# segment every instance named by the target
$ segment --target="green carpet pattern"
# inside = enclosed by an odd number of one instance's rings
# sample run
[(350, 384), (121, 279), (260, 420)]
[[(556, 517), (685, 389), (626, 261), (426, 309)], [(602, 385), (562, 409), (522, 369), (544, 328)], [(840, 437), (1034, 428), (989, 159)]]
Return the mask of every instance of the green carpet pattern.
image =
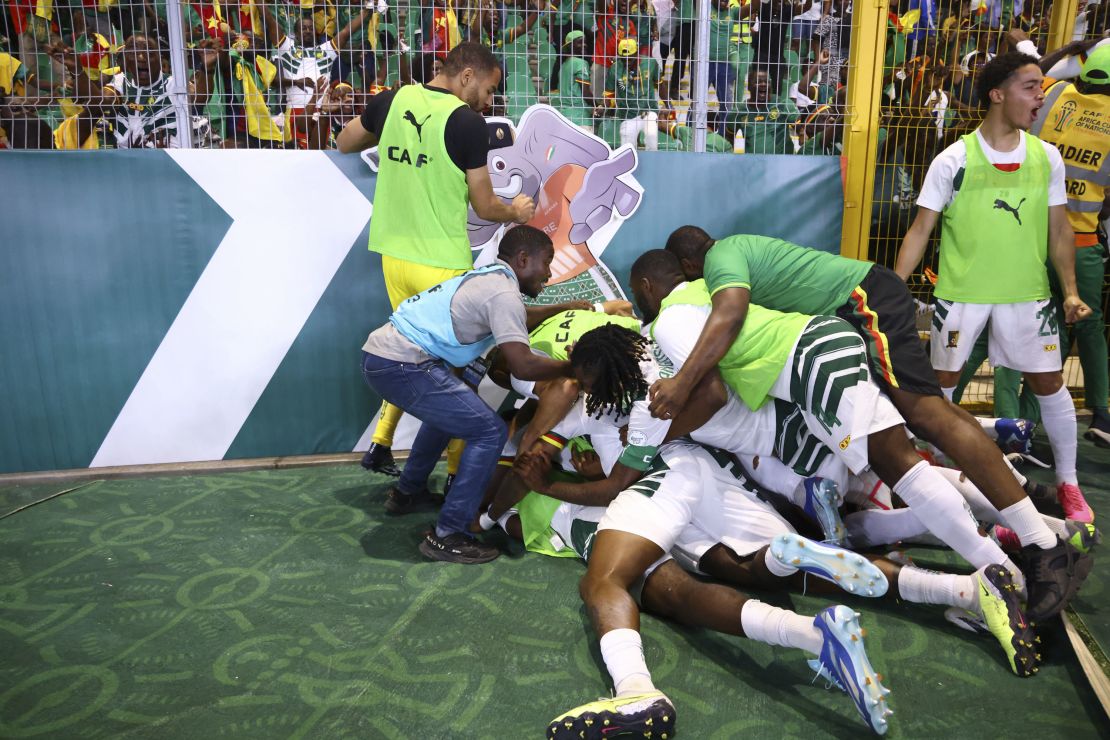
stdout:
[[(582, 564), (532, 555), (506, 543), (509, 554), (484, 567), (423, 562), (415, 548), (431, 516), (388, 517), (381, 508), (389, 480), (349, 465), (95, 482), (46, 499), (77, 484), (0, 489), (0, 517), (35, 499), (45, 499), (0, 521), (0, 737), (338, 738), (541, 738), (548, 721), (566, 709), (608, 693), (606, 674), (576, 590)], [(947, 625), (942, 608), (843, 598), (861, 612), (870, 658), (893, 691), (890, 738), (1108, 737), (1110, 727), (1058, 624), (1042, 629), (1046, 664), (1034, 679), (1011, 676), (995, 643)], [(646, 616), (642, 626), (646, 656), (656, 684), (676, 702), (679, 738), (863, 738), (868, 732), (847, 697), (807, 670), (804, 653), (680, 627)], [(1109, 573), (1104, 555), (1076, 605), (1091, 635), (1110, 647)], [(1107, 479), (1110, 455), (1081, 441), (1081, 477), (1094, 507), (1110, 519), (1110, 490), (1090, 484)], [(770, 594), (763, 600), (811, 615), (830, 602), (821, 598)], [(953, 555), (923, 548), (912, 553), (926, 567), (958, 562)]]

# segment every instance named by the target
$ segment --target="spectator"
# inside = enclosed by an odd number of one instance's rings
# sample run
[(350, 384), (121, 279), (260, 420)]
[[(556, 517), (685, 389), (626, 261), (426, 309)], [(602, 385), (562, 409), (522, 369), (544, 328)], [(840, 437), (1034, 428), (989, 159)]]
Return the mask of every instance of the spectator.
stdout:
[[(673, 120), (659, 120), (658, 125), (660, 133), (658, 148), (662, 151), (694, 151), (694, 129), (688, 126), (677, 123)], [(715, 153), (730, 153), (734, 150), (732, 143), (714, 131), (706, 130), (705, 151)]]
[(783, 54), (786, 44), (786, 38), (794, 8), (789, 0), (752, 0), (755, 15), (758, 22), (758, 29), (754, 35), (754, 57), (755, 65), (769, 72), (769, 77), (777, 95), (782, 78)]
[[(122, 70), (102, 86), (90, 79), (87, 73), (79, 71), (77, 57), (70, 47), (52, 46), (52, 53), (77, 77), (77, 101), (95, 111), (103, 110), (111, 125), (116, 147), (122, 148), (174, 148), (178, 146), (178, 116), (169, 94), (174, 77), (163, 73), (163, 62), (155, 44), (145, 36), (132, 36), (126, 40), (122, 53)], [(219, 41), (210, 39), (203, 42), (198, 71), (190, 81), (188, 102), (192, 111), (203, 107), (207, 102), (214, 83), (215, 71), (219, 53)], [(207, 120), (193, 114), (192, 124), (195, 134), (210, 135)]]
[(580, 30), (572, 30), (567, 33), (563, 47), (568, 50), (559, 72), (558, 88), (552, 91), (553, 104), (570, 120), (580, 127), (592, 133), (593, 129), (592, 112), (595, 105), (593, 89), (591, 83), (589, 62), (585, 60), (586, 48), (585, 33)]
[[(549, 17), (549, 30), (553, 42), (564, 43), (567, 35), (574, 30), (583, 32), (583, 43), (585, 50), (581, 58), (587, 59), (592, 52), (595, 4), (593, 0), (558, 0), (554, 11)], [(560, 83), (560, 67), (566, 57), (566, 48), (560, 48), (552, 69), (550, 85), (556, 88)]]
[(222, 81), (230, 110), (230, 127), (246, 148), (284, 148), (284, 133), (274, 120), (265, 96), (278, 74), (278, 69), (266, 56), (258, 52), (254, 35), (249, 32), (242, 32), (236, 36), (231, 48), (221, 58)]
[(724, 131), (724, 120), (735, 97), (738, 49), (733, 43), (734, 27), (740, 20), (741, 8), (727, 0), (714, 0), (710, 6), (709, 27), (709, 83), (714, 87), (719, 105), (718, 119), (712, 127), (721, 135)]
[(51, 148), (51, 133), (49, 127), (37, 118), (36, 101), (24, 97), (28, 84), (33, 79), (19, 59), (5, 52), (0, 52), (0, 148)]
[(744, 152), (757, 154), (782, 154), (795, 153), (790, 133), (798, 112), (789, 99), (771, 94), (771, 76), (765, 68), (753, 67), (748, 80), (751, 96), (746, 105), (739, 107), (726, 118), (726, 131), (734, 136), (739, 132), (744, 138)]
[(820, 67), (828, 61), (829, 53), (828, 49), (821, 49), (816, 60), (808, 66), (802, 74), (798, 82), (791, 85), (788, 92), (788, 96), (800, 111), (827, 103), (829, 87), (820, 84), (821, 76)]
[(276, 22), (270, 20), (272, 16), (267, 8), (267, 29), (271, 46), (276, 50), (271, 59), (279, 71), (279, 83), (285, 90), (286, 141), (295, 140), (299, 148), (307, 148), (306, 132), (295, 124), (302, 116), (305, 107), (315, 90), (317, 79), (321, 77), (330, 79), (332, 68), (338, 57), (338, 50), (343, 48), (354, 31), (362, 27), (376, 6), (376, 2), (367, 2), (366, 7), (331, 39), (318, 32), (315, 18), (310, 15), (302, 16), (295, 25), (295, 39), (287, 35), (282, 38)]
[(819, 21), (813, 35), (818, 38), (821, 52), (819, 58), (825, 60), (820, 69), (822, 85), (831, 86), (833, 93), (842, 80), (847, 68), (852, 18), (851, 6), (848, 0), (827, 0), (823, 8), (826, 11)]
[(840, 137), (840, 118), (829, 105), (820, 105), (807, 115), (799, 127), (799, 138), (803, 141), (798, 153), (804, 155), (840, 155), (841, 144)]
[(824, 7), (827, 0), (809, 0), (807, 8), (804, 0), (799, 5), (805, 9), (796, 15), (790, 25), (791, 49), (801, 56), (803, 52), (802, 43), (810, 41), (824, 13)]
[(908, 55), (917, 56), (921, 51), (920, 47), (924, 46), (925, 42), (935, 38), (937, 32), (938, 22), (936, 0), (908, 0), (907, 11), (919, 11), (920, 13), (907, 36), (908, 44)]
[[(612, 0), (603, 10), (596, 15), (596, 27), (591, 83), (594, 89), (605, 89), (607, 78), (617, 53), (619, 43), (624, 40), (633, 40), (640, 47), (638, 30), (631, 7), (631, 0)], [(649, 50), (645, 48), (639, 51), (646, 54)]]
[(685, 73), (687, 60), (690, 60), (693, 51), (696, 14), (695, 0), (671, 0), (677, 14), (672, 16), (671, 26), (671, 39), (667, 47), (661, 44), (660, 51), (664, 65), (670, 52), (674, 51), (674, 61), (667, 89), (667, 101), (680, 101), (680, 84)]
[(730, 60), (735, 68), (736, 80), (736, 87), (733, 100), (743, 101), (747, 98), (746, 82), (749, 70), (754, 54), (752, 46), (754, 40), (752, 16), (753, 10), (752, 0), (730, 0), (730, 7), (739, 7), (739, 20), (732, 26)]
[(547, 71), (538, 65), (553, 62), (554, 52), (549, 50), (546, 44), (541, 44), (534, 31), (545, 12), (544, 0), (513, 0), (521, 6), (512, 10), (503, 18), (492, 0), (488, 0), (480, 12), (477, 25), (473, 27), (478, 32), (472, 38), (493, 49), (498, 56), (504, 73), (502, 81), (506, 98), (506, 115), (518, 119), (523, 112), (538, 100), (533, 70), (529, 61), (536, 58), (536, 54), (529, 49), (534, 43), (538, 53), (542, 47), (543, 58), (538, 60), (536, 75), (545, 80), (548, 76)]
[(658, 150), (658, 111), (659, 107), (656, 91), (660, 79), (659, 64), (652, 56), (641, 56), (635, 39), (625, 38), (617, 45), (617, 56), (609, 70), (604, 89), (607, 106), (594, 111), (597, 116), (608, 114), (614, 116), (602, 122), (600, 136), (615, 148), (622, 145), (638, 146), (641, 133), (644, 140), (644, 148), (648, 150)]

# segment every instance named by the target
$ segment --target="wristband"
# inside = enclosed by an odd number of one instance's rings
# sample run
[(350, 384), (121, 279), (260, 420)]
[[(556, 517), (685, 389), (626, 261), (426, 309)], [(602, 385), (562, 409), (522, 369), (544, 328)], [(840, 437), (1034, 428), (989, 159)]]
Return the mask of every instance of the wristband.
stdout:
[(487, 512), (482, 512), (479, 517), (479, 526), (485, 531), (491, 530), (497, 523), (496, 521), (489, 517)]
[(603, 313), (605, 312), (603, 303), (597, 302), (593, 304), (593, 310), (596, 312)]

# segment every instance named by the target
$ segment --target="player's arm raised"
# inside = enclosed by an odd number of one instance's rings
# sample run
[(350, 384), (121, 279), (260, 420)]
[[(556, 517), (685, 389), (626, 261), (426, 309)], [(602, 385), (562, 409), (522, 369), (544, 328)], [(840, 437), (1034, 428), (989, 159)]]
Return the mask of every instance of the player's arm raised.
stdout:
[(914, 222), (906, 232), (895, 263), (895, 271), (904, 281), (908, 281), (922, 260), (930, 236), (939, 217), (939, 212), (919, 206)]
[(693, 389), (704, 376), (720, 362), (740, 332), (746, 316), (750, 299), (750, 289), (743, 287), (728, 287), (713, 293), (711, 313), (690, 355), (680, 371), (673, 378), (657, 380), (651, 387), (649, 409), (655, 418), (673, 418), (683, 409)]
[(484, 220), (501, 223), (514, 222), (520, 224), (526, 223), (534, 216), (535, 206), (531, 197), (523, 194), (518, 194), (508, 206), (494, 193), (488, 169), (483, 166), (466, 170), (466, 178), (470, 203), (477, 215)]

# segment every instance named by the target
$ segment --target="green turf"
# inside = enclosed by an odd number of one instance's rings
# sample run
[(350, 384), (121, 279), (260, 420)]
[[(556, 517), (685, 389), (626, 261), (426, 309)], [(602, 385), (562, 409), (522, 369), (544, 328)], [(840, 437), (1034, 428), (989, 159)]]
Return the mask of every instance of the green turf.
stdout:
[[(552, 716), (608, 692), (604, 669), (577, 594), (580, 563), (522, 554), (518, 549), (486, 566), (458, 566), (422, 561), (415, 548), (430, 516), (385, 517), (381, 506), (387, 481), (354, 465), (100, 482), (33, 506), (0, 522), (0, 737), (172, 737), (539, 738)], [(1036, 678), (1019, 679), (1008, 673), (995, 642), (952, 629), (938, 608), (844, 599), (862, 611), (869, 653), (894, 693), (891, 738), (1107, 737), (1109, 726), (1058, 626), (1044, 631), (1045, 666)], [(677, 704), (679, 738), (857, 738), (867, 734), (848, 697), (812, 678), (801, 652), (673, 626), (646, 616), (642, 622), (646, 655), (656, 682)], [(1083, 614), (1098, 625), (1107, 612), (1106, 567), (1100, 563), (1082, 600)], [(765, 600), (811, 615), (828, 602), (810, 597), (765, 596)], [(914, 552), (925, 565), (952, 559), (940, 552)], [(1096, 498), (1110, 513), (1110, 494), (1103, 488)]]

